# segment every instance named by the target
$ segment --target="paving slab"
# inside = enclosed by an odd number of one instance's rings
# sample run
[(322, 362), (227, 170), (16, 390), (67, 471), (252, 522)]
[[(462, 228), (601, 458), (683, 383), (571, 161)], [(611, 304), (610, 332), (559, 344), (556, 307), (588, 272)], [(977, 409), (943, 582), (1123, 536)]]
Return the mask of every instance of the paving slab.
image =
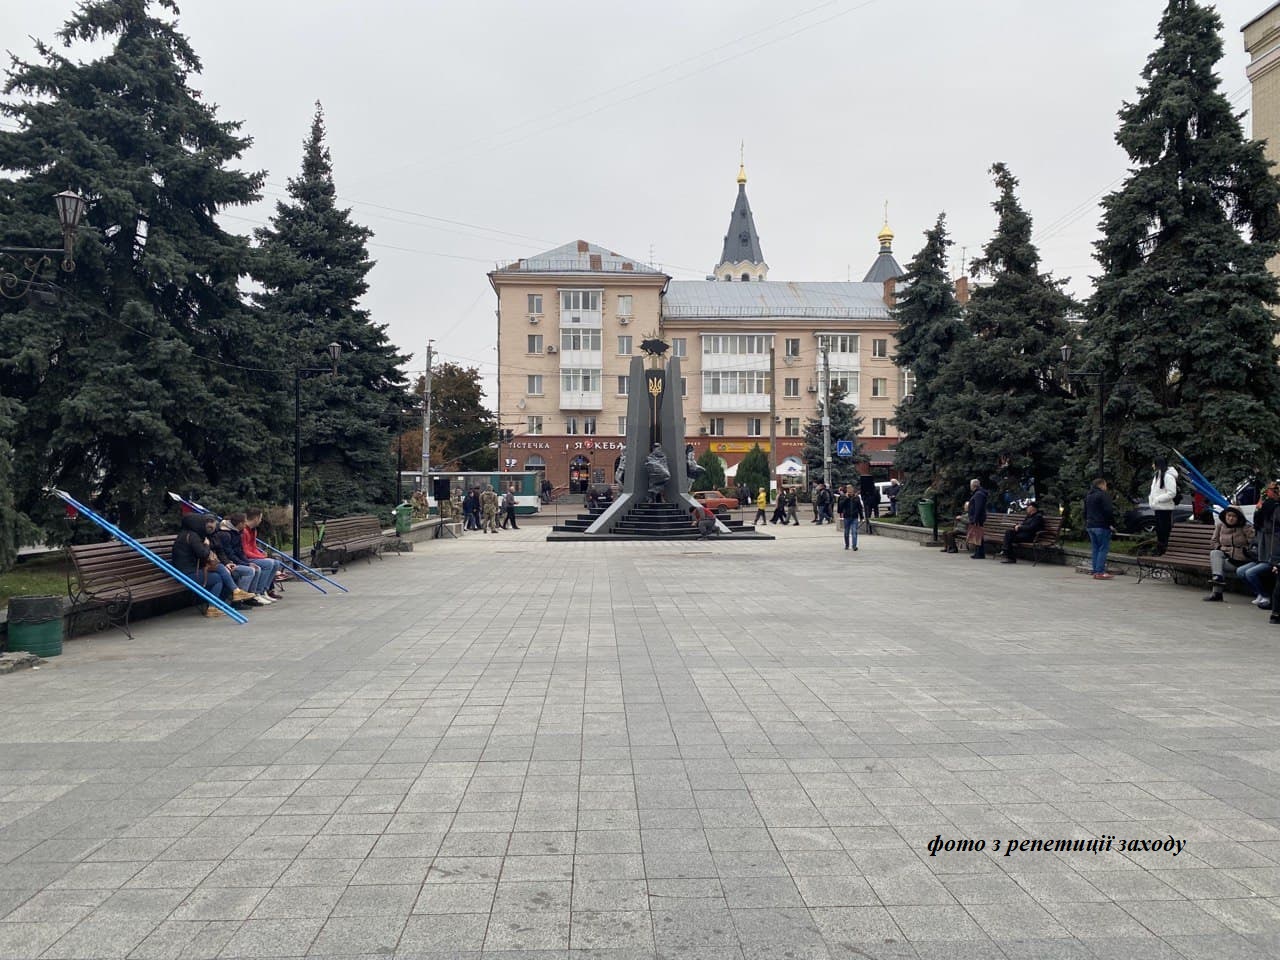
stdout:
[(0, 958), (401, 956), (606, 958), (701, 957), (1104, 958), (1274, 956), (1280, 944), (1280, 707), (1273, 676), (1278, 630), (1248, 603), (1200, 604), (1198, 591), (1122, 578), (1100, 583), (1063, 567), (973, 561), (886, 537), (863, 536), (858, 553), (844, 550), (833, 526), (780, 527), (774, 541), (547, 543), (544, 524), (418, 545), (418, 550), (343, 570), (349, 595), (296, 588), (241, 627), (183, 611), (137, 624), (133, 641), (111, 632), (67, 642), (63, 656), (0, 679)]

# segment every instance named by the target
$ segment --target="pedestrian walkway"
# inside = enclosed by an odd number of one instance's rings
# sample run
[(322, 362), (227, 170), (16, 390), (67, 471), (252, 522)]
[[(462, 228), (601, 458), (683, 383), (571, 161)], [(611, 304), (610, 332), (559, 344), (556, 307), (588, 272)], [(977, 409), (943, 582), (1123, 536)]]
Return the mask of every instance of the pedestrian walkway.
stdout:
[(1012, 958), (1275, 958), (1280, 952), (1280, 702), (1275, 675), (1280, 632), (1243, 599), (1203, 605), (1199, 593), (1158, 583), (1098, 582), (1061, 567), (981, 563), (882, 536), (861, 538), (859, 553), (841, 550), (838, 528), (805, 523), (758, 543), (545, 543), (545, 526), (419, 544), (415, 553), (354, 565), (342, 577), (350, 596), (291, 589), (286, 603), (253, 612), (244, 628), (184, 612), (138, 623), (134, 642), (113, 633), (74, 641), (46, 667), (0, 678), (0, 958), (503, 957), (513, 960)]

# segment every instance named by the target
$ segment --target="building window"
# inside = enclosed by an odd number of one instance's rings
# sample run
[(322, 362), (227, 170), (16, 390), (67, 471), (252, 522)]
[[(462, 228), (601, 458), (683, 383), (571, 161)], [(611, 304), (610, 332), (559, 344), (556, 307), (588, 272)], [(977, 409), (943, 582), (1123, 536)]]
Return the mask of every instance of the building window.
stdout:
[(709, 424), (709, 434), (713, 436), (725, 436), (725, 418), (711, 418)]
[(834, 391), (837, 387), (844, 391), (847, 401), (856, 403), (860, 392), (860, 372), (842, 372), (838, 374), (832, 374), (830, 378), (831, 387)]
[(543, 315), (543, 294), (527, 294), (528, 312), (531, 315)]
[(887, 339), (877, 338), (872, 340), (872, 354), (873, 358), (887, 358)]
[(566, 312), (600, 312), (601, 292), (597, 290), (563, 290), (561, 294), (561, 309)]
[(762, 418), (747, 418), (747, 427), (746, 431), (748, 437), (758, 437), (762, 435)]
[(566, 351), (573, 350), (600, 351), (602, 347), (602, 337), (600, 329), (584, 328), (568, 329), (561, 331), (561, 349)]
[(527, 427), (526, 434), (533, 436), (538, 436), (543, 434), (543, 416), (529, 416), (527, 419)]
[(543, 395), (543, 374), (527, 375), (527, 394), (531, 396), (539, 396)]
[(872, 418), (872, 436), (877, 437), (883, 437), (887, 436), (887, 418)]
[(687, 377), (680, 377), (681, 395), (682, 398), (687, 398), (688, 395), (687, 390)]
[(792, 437), (800, 436), (800, 418), (796, 417), (789, 417), (785, 419), (785, 436)]
[(620, 356), (630, 355), (633, 350), (633, 339), (631, 335), (621, 335), (617, 337), (618, 345), (617, 351)]
[(799, 378), (784, 378), (784, 398), (798, 398), (800, 394), (800, 382)]
[(703, 337), (703, 354), (746, 354), (753, 355), (769, 353), (771, 337), (761, 335), (709, 335)]
[(625, 375), (617, 375), (617, 396), (627, 396), (629, 391), (629, 376)]
[(527, 338), (527, 352), (530, 354), (542, 354), (544, 347), (544, 342), (543, 335), (539, 334), (530, 334)]
[(620, 317), (630, 317), (634, 314), (632, 308), (633, 302), (632, 295), (618, 295), (617, 300), (617, 315)]
[(704, 371), (703, 376), (703, 395), (723, 395), (766, 394), (767, 371), (749, 371)]
[(859, 352), (860, 346), (860, 335), (819, 335), (819, 342), (825, 340), (831, 353), (855, 354)]
[(888, 396), (887, 383), (887, 378), (873, 378), (872, 383), (872, 397), (882, 398)]
[(672, 355), (675, 357), (687, 357), (687, 338), (672, 338)]
[(584, 368), (566, 368), (561, 371), (561, 391), (568, 393), (584, 392), (593, 393), (601, 392), (601, 373), (600, 369)]
[(795, 358), (800, 356), (800, 338), (785, 338), (785, 356), (789, 358)]
[(596, 418), (593, 416), (583, 417), (583, 435), (596, 435)]
[(625, 436), (627, 431), (626, 429), (627, 425), (627, 418), (624, 414), (623, 416), (619, 416), (617, 421), (618, 425), (617, 432), (619, 436)]
[(566, 417), (565, 422), (565, 435), (578, 435), (578, 421), (576, 417)]

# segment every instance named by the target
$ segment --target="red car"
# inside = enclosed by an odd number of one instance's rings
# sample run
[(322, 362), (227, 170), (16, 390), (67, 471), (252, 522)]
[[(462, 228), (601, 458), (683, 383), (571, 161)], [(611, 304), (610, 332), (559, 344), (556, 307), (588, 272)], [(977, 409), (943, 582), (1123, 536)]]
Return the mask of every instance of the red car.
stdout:
[(736, 510), (739, 506), (739, 501), (735, 498), (727, 496), (719, 491), (711, 490), (694, 492), (692, 496), (707, 508), (713, 511), (721, 509)]

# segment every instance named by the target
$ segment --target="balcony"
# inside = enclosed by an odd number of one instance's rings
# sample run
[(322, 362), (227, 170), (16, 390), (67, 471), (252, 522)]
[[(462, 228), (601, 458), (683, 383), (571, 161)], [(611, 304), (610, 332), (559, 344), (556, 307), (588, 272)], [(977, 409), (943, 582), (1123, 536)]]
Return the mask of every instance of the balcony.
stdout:
[(767, 412), (769, 408), (769, 394), (708, 394), (704, 393), (701, 398), (700, 410), (704, 412)]
[(603, 406), (603, 395), (601, 391), (566, 391), (562, 390), (560, 394), (560, 410), (600, 410)]

